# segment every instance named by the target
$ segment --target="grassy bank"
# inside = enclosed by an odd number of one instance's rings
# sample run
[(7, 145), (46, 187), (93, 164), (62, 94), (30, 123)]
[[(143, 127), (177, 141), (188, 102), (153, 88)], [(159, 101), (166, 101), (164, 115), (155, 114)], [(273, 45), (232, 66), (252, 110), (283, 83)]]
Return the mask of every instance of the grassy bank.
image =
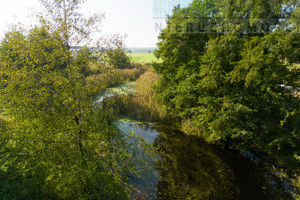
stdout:
[(116, 69), (112, 68), (103, 70), (98, 74), (93, 75), (89, 76), (86, 78), (89, 85), (90, 91), (90, 93), (94, 94), (98, 94), (103, 92), (106, 88), (110, 87), (114, 87), (122, 84), (126, 82), (133, 81), (137, 80), (146, 70), (149, 67), (147, 66), (136, 65), (135, 67), (123, 69)]
[[(177, 120), (177, 118), (168, 114), (165, 107), (159, 102), (155, 98), (155, 94), (153, 89), (153, 85), (155, 85), (160, 77), (159, 75), (154, 72), (152, 68), (147, 68), (145, 72), (137, 79), (135, 87), (136, 93), (133, 95), (122, 95), (116, 96), (111, 99), (112, 103), (111, 105), (115, 107), (118, 111), (119, 115), (125, 116), (131, 119), (134, 119), (138, 121), (151, 122), (170, 122)], [(271, 173), (270, 177), (274, 177), (279, 180), (285, 180), (285, 183), (293, 183), (295, 189), (295, 193), (299, 192), (299, 188), (300, 180), (299, 176), (291, 179), (289, 178), (284, 178), (282, 174), (286, 175), (286, 171), (278, 170), (273, 176)], [(198, 132), (194, 123), (193, 119), (185, 120), (182, 119), (180, 125), (181, 123), (181, 128), (184, 132), (194, 134)], [(266, 167), (267, 171), (271, 172), (273, 168)], [(258, 158), (262, 159), (259, 154), (255, 154)], [(276, 184), (280, 185), (283, 183), (279, 182)]]
[(150, 67), (136, 82), (136, 91), (135, 95), (126, 95), (118, 96), (113, 99), (114, 100), (120, 115), (126, 116), (139, 121), (154, 122), (169, 121), (173, 119), (173, 117), (167, 114), (165, 107), (156, 100), (154, 96), (153, 85), (159, 80), (159, 75), (153, 72), (153, 71)]

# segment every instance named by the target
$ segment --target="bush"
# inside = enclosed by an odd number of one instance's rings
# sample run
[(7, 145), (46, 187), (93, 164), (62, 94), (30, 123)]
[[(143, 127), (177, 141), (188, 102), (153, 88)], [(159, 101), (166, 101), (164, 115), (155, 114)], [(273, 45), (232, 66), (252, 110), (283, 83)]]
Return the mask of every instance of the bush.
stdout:
[(114, 67), (114, 68), (118, 68), (122, 69), (126, 68), (130, 66), (130, 58), (122, 48), (118, 47), (118, 48), (110, 50), (108, 50), (107, 55), (108, 56), (110, 65)]

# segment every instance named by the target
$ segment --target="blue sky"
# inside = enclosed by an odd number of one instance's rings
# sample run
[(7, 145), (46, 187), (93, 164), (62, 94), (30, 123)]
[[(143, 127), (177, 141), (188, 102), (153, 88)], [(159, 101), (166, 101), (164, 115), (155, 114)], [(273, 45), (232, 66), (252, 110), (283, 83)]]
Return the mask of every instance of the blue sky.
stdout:
[[(102, 34), (109, 34), (113, 33), (126, 34), (129, 36), (125, 41), (126, 47), (155, 47), (158, 41), (157, 37), (159, 34), (159, 30), (156, 25), (164, 24), (165, 19), (155, 19), (153, 16), (153, 0), (87, 0), (85, 4), (82, 7), (82, 11), (87, 14), (90, 13), (105, 13), (105, 19), (102, 24)], [(9, 30), (9, 25), (21, 23), (25, 26), (36, 23), (35, 17), (34, 17), (37, 12), (43, 11), (43, 9), (40, 5), (38, 0), (10, 0), (1, 2), (0, 13), (0, 37), (2, 38), (7, 30)]]

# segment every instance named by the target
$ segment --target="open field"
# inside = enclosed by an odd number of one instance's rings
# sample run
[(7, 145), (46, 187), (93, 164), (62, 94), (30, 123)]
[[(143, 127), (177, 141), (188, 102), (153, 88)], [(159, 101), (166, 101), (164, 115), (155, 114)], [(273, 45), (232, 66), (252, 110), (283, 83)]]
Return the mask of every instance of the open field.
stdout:
[(157, 61), (157, 60), (153, 53), (130, 53), (129, 56), (131, 57), (131, 61), (135, 63), (151, 63), (153, 61)]

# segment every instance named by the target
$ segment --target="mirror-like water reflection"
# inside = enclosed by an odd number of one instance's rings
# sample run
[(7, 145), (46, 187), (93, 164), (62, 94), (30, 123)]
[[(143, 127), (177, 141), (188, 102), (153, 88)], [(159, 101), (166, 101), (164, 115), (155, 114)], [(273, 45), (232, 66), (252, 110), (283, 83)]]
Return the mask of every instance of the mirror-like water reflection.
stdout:
[(173, 131), (168, 132), (159, 130), (160, 133), (155, 141), (155, 143), (160, 149), (161, 160), (159, 164), (160, 176), (160, 180), (157, 186), (158, 194), (159, 199), (231, 199), (238, 191), (233, 183), (234, 179), (234, 174), (228, 165), (220, 159), (218, 155), (215, 154), (209, 145), (195, 137), (187, 137), (179, 132)]
[(175, 129), (170, 126), (162, 125), (143, 125), (129, 121), (120, 120), (117, 124), (118, 128), (125, 134), (132, 133), (142, 136), (148, 142), (153, 143), (159, 150), (159, 155), (157, 161), (149, 161), (149, 164), (153, 166), (146, 175), (142, 178), (131, 176), (128, 180), (145, 199), (179, 200), (203, 200), (207, 199), (218, 200), (266, 200), (289, 199), (275, 193), (276, 191), (271, 190), (264, 176), (265, 169), (261, 166), (257, 166), (235, 152), (210, 145), (197, 137), (193, 136), (188, 136)]

